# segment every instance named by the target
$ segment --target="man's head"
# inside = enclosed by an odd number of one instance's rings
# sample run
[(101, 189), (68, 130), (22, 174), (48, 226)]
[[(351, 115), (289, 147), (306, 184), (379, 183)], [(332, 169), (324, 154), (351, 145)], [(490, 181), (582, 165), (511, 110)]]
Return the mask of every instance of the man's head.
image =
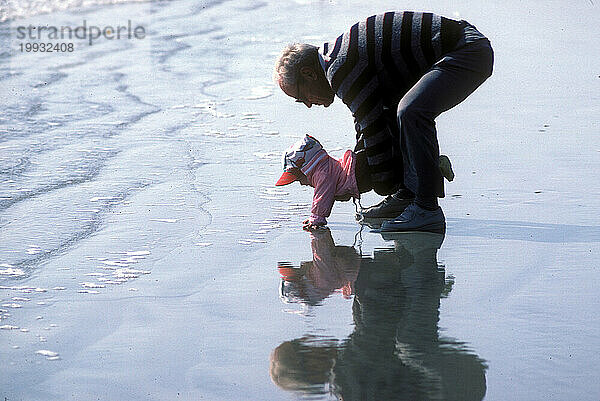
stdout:
[(313, 105), (322, 105), (327, 107), (333, 102), (335, 94), (330, 85), (321, 66), (317, 47), (307, 44), (296, 43), (286, 46), (279, 57), (275, 65), (274, 78), (284, 93), (309, 107)]
[(279, 387), (288, 391), (293, 391), (305, 394), (322, 394), (326, 391), (325, 386), (331, 379), (332, 371), (338, 351), (337, 341), (331, 338), (308, 335), (291, 341), (286, 341), (272, 351), (270, 358), (270, 375), (273, 382)]

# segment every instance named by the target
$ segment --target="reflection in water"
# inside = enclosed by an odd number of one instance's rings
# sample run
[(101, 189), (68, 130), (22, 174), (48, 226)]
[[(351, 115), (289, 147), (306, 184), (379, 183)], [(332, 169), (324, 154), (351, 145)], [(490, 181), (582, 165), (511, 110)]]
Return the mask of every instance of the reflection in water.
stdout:
[(270, 373), (273, 382), (281, 388), (290, 391), (295, 391), (305, 394), (323, 394), (331, 379), (331, 370), (334, 365), (338, 350), (338, 343), (336, 339), (307, 335), (300, 338), (285, 342), (278, 346), (271, 354)]
[[(355, 328), (348, 338), (340, 342), (331, 338), (308, 336), (284, 342), (271, 353), (271, 378), (279, 387), (306, 395), (330, 393), (340, 400), (482, 400), (486, 392), (485, 363), (462, 344), (452, 339), (440, 338), (438, 325), (440, 299), (449, 293), (452, 283), (446, 280), (444, 270), (437, 265), (437, 252), (443, 241), (443, 235), (428, 233), (410, 233), (386, 234), (385, 240), (394, 240), (394, 248), (375, 250), (373, 257), (359, 258), (354, 248), (335, 246), (329, 230), (311, 234), (314, 261), (303, 263), (300, 269), (280, 265), (284, 283), (283, 293), (299, 302), (316, 305), (334, 291), (341, 288), (345, 295), (355, 295), (352, 310)], [(360, 261), (359, 270), (356, 261)]]
[(313, 260), (300, 263), (300, 268), (296, 268), (288, 263), (280, 263), (278, 267), (282, 278), (281, 297), (286, 302), (297, 302), (309, 305), (318, 305), (324, 299), (337, 290), (341, 290), (345, 297), (349, 297), (354, 294), (353, 284), (357, 277), (361, 262), (361, 258), (353, 247), (335, 245), (329, 229), (324, 229), (310, 232)]

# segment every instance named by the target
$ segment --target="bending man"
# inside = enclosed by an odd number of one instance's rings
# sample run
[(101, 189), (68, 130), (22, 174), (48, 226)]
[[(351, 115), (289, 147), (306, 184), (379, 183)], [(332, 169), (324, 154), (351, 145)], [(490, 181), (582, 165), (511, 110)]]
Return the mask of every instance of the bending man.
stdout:
[(487, 38), (468, 22), (453, 20), (430, 13), (408, 12), (386, 12), (357, 23), (333, 42), (326, 43), (320, 48), (306, 44), (291, 44), (284, 49), (275, 66), (275, 78), (284, 93), (309, 107), (313, 105), (330, 106), (336, 94), (351, 111), (355, 121), (357, 162), (367, 164), (369, 173), (357, 179), (360, 189), (374, 189), (379, 195), (388, 195), (383, 201), (363, 211), (363, 218), (390, 218), (382, 226), (382, 231), (436, 231), (445, 226), (445, 218), (436, 198), (444, 196), (442, 176), (439, 169), (439, 151), (435, 121), (438, 115), (461, 102), (491, 75), (493, 64), (493, 51)]

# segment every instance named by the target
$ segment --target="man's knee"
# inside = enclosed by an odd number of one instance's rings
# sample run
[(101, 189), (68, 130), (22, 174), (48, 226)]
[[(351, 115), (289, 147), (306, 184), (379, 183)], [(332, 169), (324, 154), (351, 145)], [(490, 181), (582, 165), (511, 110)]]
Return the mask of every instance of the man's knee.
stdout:
[(433, 113), (427, 110), (422, 108), (415, 105), (410, 102), (405, 102), (401, 101), (398, 105), (397, 110), (397, 116), (398, 122), (400, 127), (405, 126), (418, 121), (423, 122), (428, 122), (433, 123), (434, 117)]

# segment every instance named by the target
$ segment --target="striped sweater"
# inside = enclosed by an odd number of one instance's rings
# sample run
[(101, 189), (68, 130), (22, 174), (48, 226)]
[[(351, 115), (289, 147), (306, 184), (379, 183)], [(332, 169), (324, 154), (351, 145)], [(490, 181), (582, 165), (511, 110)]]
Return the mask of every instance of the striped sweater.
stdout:
[(389, 130), (389, 121), (384, 116), (386, 108), (395, 113), (399, 100), (418, 80), (422, 75), (446, 53), (454, 49), (462, 36), (464, 23), (429, 13), (407, 12), (390, 12), (372, 16), (352, 26), (349, 31), (339, 36), (334, 42), (326, 43), (320, 51), (325, 63), (326, 76), (334, 91), (350, 109), (355, 119), (357, 134), (357, 150), (365, 149), (372, 187), (380, 194), (390, 193), (401, 178), (395, 176), (396, 158), (402, 157), (397, 149), (399, 142), (397, 129)]

